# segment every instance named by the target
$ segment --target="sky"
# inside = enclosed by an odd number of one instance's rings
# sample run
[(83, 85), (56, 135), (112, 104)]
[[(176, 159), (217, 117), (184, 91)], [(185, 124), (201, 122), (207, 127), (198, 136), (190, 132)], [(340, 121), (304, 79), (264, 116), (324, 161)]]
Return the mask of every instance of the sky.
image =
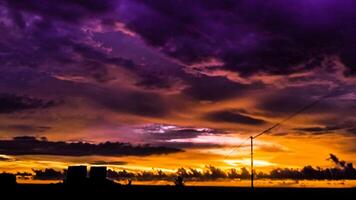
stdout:
[(27, 171), (44, 168), (64, 168), (68, 165), (104, 163), (115, 169), (145, 170), (154, 168), (169, 171), (182, 167), (202, 168), (208, 164), (226, 169), (242, 167), (249, 167), (249, 142), (235, 149), (250, 136), (257, 134), (319, 98), (329, 94), (326, 98), (304, 112), (255, 140), (255, 166), (262, 171), (278, 167), (298, 168), (308, 165), (326, 167), (333, 164), (328, 159), (330, 152), (350, 162), (356, 162), (356, 56), (356, 2), (352, 0), (279, 0), (269, 1), (247, 0), (167, 0), (163, 1), (155, 0), (2, 0), (0, 7), (0, 171)]

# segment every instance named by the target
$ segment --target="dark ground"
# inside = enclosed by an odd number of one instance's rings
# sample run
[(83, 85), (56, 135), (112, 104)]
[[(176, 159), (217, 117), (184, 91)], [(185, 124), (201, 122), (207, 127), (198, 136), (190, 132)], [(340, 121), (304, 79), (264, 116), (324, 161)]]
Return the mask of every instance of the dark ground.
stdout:
[[(315, 197), (319, 199), (324, 197), (336, 199), (349, 198), (354, 198), (356, 193), (356, 188), (255, 188), (255, 192), (251, 192), (250, 188), (244, 187), (217, 187), (189, 186), (185, 187), (165, 186), (122, 186), (118, 185), (96, 186), (94, 185), (78, 187), (69, 187), (62, 184), (50, 184), (46, 185), (26, 184), (20, 184), (10, 188), (0, 188), (1, 194), (7, 199), (19, 197), (23, 197), (27, 199), (82, 199), (86, 198), (93, 199), (128, 199), (138, 197), (148, 199), (185, 199), (193, 197), (205, 198), (224, 199), (245, 199), (251, 197), (256, 197), (280, 199), (291, 199), (301, 197)], [(0, 195), (0, 199), (4, 199)]]

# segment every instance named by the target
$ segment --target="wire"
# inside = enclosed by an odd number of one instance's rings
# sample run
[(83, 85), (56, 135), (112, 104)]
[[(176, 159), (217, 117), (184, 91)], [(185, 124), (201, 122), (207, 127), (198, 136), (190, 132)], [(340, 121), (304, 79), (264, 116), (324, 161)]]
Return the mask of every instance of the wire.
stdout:
[(322, 100), (330, 96), (331, 95), (331, 91), (330, 93), (327, 93), (327, 94), (320, 97), (314, 101), (298, 110), (295, 112), (291, 114), (286, 118), (275, 124), (269, 128), (252, 137), (254, 139), (264, 134), (281, 125), (287, 121), (293, 118), (303, 112), (314, 106), (314, 105), (318, 103)]
[(247, 138), (241, 142), (238, 146), (234, 147), (224, 158), (224, 160), (230, 157), (233, 152), (239, 148), (243, 146), (241, 145), (243, 145), (252, 137), (249, 137)]
[(293, 118), (303, 112), (307, 110), (324, 99), (330, 96), (335, 90), (334, 90), (331, 92), (327, 93), (327, 94), (320, 97), (314, 101), (291, 114), (286, 118), (282, 120), (270, 127), (261, 132), (254, 136), (251, 136), (247, 138), (240, 144), (232, 149), (232, 150), (228, 155), (223, 158), (226, 159), (233, 153), (233, 152), (239, 148), (244, 144), (250, 139), (255, 139), (260, 136), (264, 134), (281, 125), (287, 121)]

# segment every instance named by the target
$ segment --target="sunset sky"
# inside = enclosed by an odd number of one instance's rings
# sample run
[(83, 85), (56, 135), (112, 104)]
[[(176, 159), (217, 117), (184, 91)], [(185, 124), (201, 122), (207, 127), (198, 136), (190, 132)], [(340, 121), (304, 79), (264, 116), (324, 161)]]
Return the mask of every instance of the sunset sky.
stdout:
[[(308, 165), (326, 167), (334, 165), (327, 159), (331, 153), (356, 164), (356, 0), (275, 0), (271, 1), (253, 0), (33, 0), (2, 0), (0, 6), (0, 171), (16, 172), (47, 168), (63, 169), (68, 165), (83, 164), (105, 164), (115, 169), (148, 170), (152, 168), (173, 171), (180, 167), (202, 168), (207, 165), (213, 165), (224, 169), (249, 167), (249, 141), (240, 148), (234, 149), (250, 136), (255, 135), (326, 94), (330, 95), (306, 111), (255, 140), (255, 170), (262, 171), (279, 167), (298, 168)], [(82, 142), (89, 143), (87, 148), (100, 149), (106, 141), (128, 143), (128, 151), (115, 153), (105, 151), (83, 150), (76, 146), (68, 150), (70, 143)], [(33, 143), (40, 143), (41, 148), (31, 149)], [(54, 142), (63, 142), (64, 149)], [(146, 146), (135, 147), (142, 144), (150, 144)]]

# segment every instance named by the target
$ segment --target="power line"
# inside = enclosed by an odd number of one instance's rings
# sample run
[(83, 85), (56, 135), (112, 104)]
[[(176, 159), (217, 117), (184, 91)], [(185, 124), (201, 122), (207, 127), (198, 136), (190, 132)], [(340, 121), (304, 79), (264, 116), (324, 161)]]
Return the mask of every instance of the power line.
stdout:
[(331, 95), (331, 91), (330, 93), (327, 93), (327, 94), (320, 97), (314, 101), (298, 110), (295, 112), (291, 114), (286, 118), (277, 123), (265, 130), (254, 136), (253, 135), (253, 139), (254, 139), (264, 134), (281, 125), (287, 121), (291, 119), (296, 116), (312, 107), (316, 104), (320, 102), (322, 100), (330, 96)]
[(224, 159), (226, 159), (230, 157), (232, 153), (242, 146), (244, 144), (249, 140), (252, 138), (253, 139), (255, 139), (260, 136), (264, 134), (281, 125), (287, 121), (293, 118), (299, 114), (307, 110), (312, 107), (316, 104), (320, 102), (322, 100), (330, 96), (331, 94), (331, 92), (327, 94), (320, 97), (314, 101), (291, 114), (289, 116), (282, 120), (270, 127), (266, 129), (254, 136), (251, 136), (248, 137), (244, 140), (238, 146), (234, 147)]
[[(296, 116), (312, 107), (324, 99), (330, 96), (333, 91), (332, 91), (318, 98), (314, 101), (310, 103), (293, 113), (289, 115), (289, 116), (270, 127), (261, 132), (254, 136), (250, 136), (239, 145), (232, 150), (225, 158), (225, 159), (230, 156), (231, 153), (242, 146), (247, 140), (250, 140), (251, 142), (251, 186), (251, 191), (254, 191), (254, 185), (253, 158), (253, 140), (262, 135), (269, 132), (273, 129), (281, 125), (287, 121), (291, 119)], [(336, 90), (337, 89), (333, 90), (336, 91)]]
[(224, 160), (230, 157), (231, 154), (236, 150), (244, 145), (250, 138), (251, 137), (247, 138), (241, 142), (238, 146), (234, 147), (224, 158)]

